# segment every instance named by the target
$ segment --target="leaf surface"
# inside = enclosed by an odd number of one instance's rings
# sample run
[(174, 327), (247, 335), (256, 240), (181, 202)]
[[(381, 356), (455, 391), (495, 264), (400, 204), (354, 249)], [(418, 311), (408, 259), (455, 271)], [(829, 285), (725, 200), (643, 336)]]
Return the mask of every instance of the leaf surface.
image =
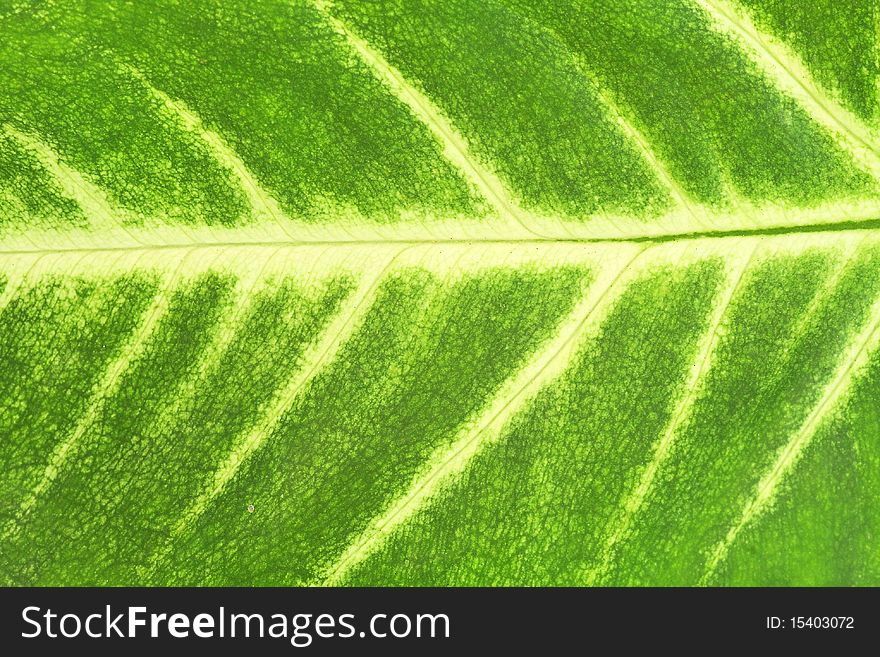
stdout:
[(875, 23), (863, 8), (746, 0), (360, 2), (288, 0), (133, 3), (32, 1), (0, 8), (0, 500), (0, 580), (11, 585), (876, 585), (880, 579), (880, 431), (877, 345), (880, 340), (880, 143), (877, 136)]

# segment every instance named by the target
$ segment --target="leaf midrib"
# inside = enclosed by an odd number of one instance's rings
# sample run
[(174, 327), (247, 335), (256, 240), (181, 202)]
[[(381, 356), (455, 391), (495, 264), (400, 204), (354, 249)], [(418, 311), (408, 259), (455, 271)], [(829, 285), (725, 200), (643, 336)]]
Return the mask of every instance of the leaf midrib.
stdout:
[(248, 240), (140, 243), (120, 245), (61, 246), (0, 248), (0, 256), (55, 254), (69, 253), (76, 254), (127, 252), (183, 251), (203, 249), (230, 248), (331, 247), (362, 247), (394, 245), (405, 246), (502, 245), (530, 247), (540, 245), (571, 244), (658, 244), (681, 241), (712, 240), (767, 236), (771, 237), (791, 235), (827, 233), (844, 233), (880, 230), (880, 217), (875, 219), (759, 228), (684, 232), (655, 235), (627, 236), (516, 238), (473, 237), (469, 238), (352, 239)]

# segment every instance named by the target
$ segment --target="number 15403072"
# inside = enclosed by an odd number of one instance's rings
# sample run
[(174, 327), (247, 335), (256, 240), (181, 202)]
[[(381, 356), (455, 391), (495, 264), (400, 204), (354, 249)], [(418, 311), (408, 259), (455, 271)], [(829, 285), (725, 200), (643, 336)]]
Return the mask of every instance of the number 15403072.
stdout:
[(854, 629), (854, 618), (850, 616), (795, 616), (784, 618), (776, 616), (766, 616), (766, 629)]

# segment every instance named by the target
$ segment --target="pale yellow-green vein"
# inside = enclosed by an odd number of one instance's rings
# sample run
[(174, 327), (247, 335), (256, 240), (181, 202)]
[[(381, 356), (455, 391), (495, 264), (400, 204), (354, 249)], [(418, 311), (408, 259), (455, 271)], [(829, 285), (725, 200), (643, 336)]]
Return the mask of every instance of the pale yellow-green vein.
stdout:
[(339, 33), (358, 56), (390, 90), (430, 130), (442, 145), (444, 156), (463, 173), (465, 177), (495, 209), (501, 217), (509, 222), (508, 229), (522, 235), (535, 235), (534, 231), (527, 225), (518, 203), (502, 180), (470, 151), (467, 141), (428, 97), (414, 86), (374, 48), (348, 25), (332, 14), (332, 2), (324, 0), (314, 0), (313, 5), (331, 26)]
[(790, 474), (821, 426), (847, 395), (851, 385), (868, 360), (880, 341), (880, 298), (871, 307), (863, 327), (849, 342), (832, 377), (824, 387), (821, 395), (799, 428), (779, 451), (771, 466), (760, 479), (753, 493), (724, 537), (711, 552), (700, 584), (708, 584), (739, 534), (750, 523), (755, 522), (772, 504), (784, 478)]
[(116, 357), (109, 363), (87, 402), (84, 410), (69, 433), (56, 444), (41, 475), (19, 505), (15, 516), (5, 524), (0, 533), (0, 540), (5, 540), (16, 532), (21, 522), (32, 510), (40, 498), (50, 487), (80, 442), (99, 417), (107, 402), (116, 392), (130, 365), (142, 354), (148, 341), (168, 310), (170, 297), (184, 270), (184, 258), (177, 270), (167, 276), (148, 308), (144, 311), (141, 323), (122, 347)]
[(371, 306), (382, 281), (399, 253), (395, 254), (374, 274), (364, 276), (355, 290), (351, 293), (330, 323), (302, 357), (284, 386), (276, 393), (259, 420), (240, 437), (230, 452), (223, 460), (215, 471), (210, 482), (189, 506), (172, 529), (168, 541), (152, 557), (148, 570), (154, 571), (173, 547), (174, 541), (204, 513), (210, 504), (225, 488), (249, 457), (253, 455), (270, 435), (281, 418), (301, 393), (322, 369), (334, 359), (339, 350), (358, 327)]
[(786, 45), (771, 35), (759, 29), (744, 9), (726, 0), (693, 0), (714, 22), (720, 31), (730, 34), (777, 88), (795, 98), (812, 118), (837, 138), (838, 145), (851, 156), (855, 163), (880, 181), (880, 150), (874, 132), (851, 112), (830, 96), (814, 78), (798, 56)]
[(585, 573), (586, 584), (591, 585), (601, 582), (608, 572), (618, 543), (627, 533), (653, 485), (657, 474), (670, 452), (675, 438), (691, 414), (694, 403), (702, 387), (716, 351), (721, 327), (731, 302), (742, 283), (756, 252), (756, 246), (747, 245), (745, 249), (732, 250), (733, 256), (728, 259), (725, 283), (720, 290), (706, 330), (697, 348), (691, 370), (665, 430), (653, 448), (653, 456), (643, 471), (638, 483), (625, 499), (619, 514), (609, 527), (606, 540), (600, 552), (600, 561)]
[(393, 531), (410, 518), (455, 475), (461, 472), (480, 450), (498, 438), (505, 425), (544, 387), (564, 371), (582, 338), (599, 322), (625, 286), (625, 273), (643, 249), (635, 247), (617, 261), (603, 263), (603, 268), (585, 296), (561, 323), (554, 336), (545, 342), (520, 370), (510, 377), (475, 419), (469, 422), (449, 445), (439, 448), (412, 481), (404, 493), (380, 514), (369, 522), (366, 527), (333, 564), (328, 566), (320, 583), (327, 585), (339, 584), (353, 567), (379, 549)]

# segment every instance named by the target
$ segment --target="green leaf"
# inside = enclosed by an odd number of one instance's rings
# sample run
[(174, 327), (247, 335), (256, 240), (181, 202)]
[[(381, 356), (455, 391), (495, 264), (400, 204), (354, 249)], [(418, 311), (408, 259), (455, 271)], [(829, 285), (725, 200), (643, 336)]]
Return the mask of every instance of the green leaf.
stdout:
[(392, 2), (277, 0), (137, 3), (19, 0), (0, 8), (0, 582), (12, 585), (878, 585), (880, 579), (880, 143), (878, 136), (876, 24), (865, 7), (758, 0), (476, 0)]

